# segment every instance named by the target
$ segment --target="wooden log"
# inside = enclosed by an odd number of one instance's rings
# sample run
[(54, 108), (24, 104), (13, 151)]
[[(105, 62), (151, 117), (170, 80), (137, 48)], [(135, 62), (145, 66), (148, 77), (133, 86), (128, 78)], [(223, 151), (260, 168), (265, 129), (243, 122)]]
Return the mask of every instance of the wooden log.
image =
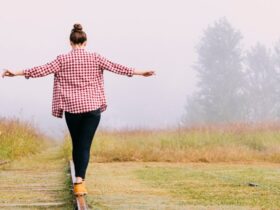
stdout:
[[(89, 210), (88, 205), (87, 207), (85, 196), (75, 196), (74, 194), (75, 198), (75, 204), (78, 210)], [(74, 185), (75, 181), (76, 181), (74, 164), (72, 160), (70, 160), (70, 167), (72, 182), (72, 188)]]

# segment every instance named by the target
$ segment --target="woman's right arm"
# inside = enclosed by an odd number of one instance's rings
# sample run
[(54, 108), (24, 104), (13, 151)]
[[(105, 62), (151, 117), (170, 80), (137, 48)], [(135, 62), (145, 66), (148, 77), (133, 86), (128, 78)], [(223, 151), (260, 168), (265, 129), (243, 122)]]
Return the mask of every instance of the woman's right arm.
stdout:
[(19, 71), (15, 71), (6, 69), (2, 74), (3, 79), (6, 75), (8, 77), (21, 76), (26, 76), (24, 77), (28, 79), (28, 78), (33, 77), (31, 78), (43, 77), (49, 74), (57, 72), (60, 70), (60, 61), (58, 56), (55, 60), (44, 65), (35, 67), (32, 68)]
[(5, 76), (8, 77), (20, 76), (24, 76), (24, 75), (23, 71), (16, 71), (5, 69), (4, 70), (2, 74), (3, 79)]

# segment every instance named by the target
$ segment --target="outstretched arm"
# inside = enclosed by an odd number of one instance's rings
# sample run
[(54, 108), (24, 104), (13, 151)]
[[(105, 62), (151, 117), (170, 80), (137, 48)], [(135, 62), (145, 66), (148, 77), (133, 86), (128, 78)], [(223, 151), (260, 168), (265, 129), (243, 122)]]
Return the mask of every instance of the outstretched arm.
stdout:
[(42, 77), (52, 73), (54, 73), (60, 70), (60, 62), (58, 56), (55, 60), (44, 65), (35, 67), (29, 69), (18, 71), (16, 71), (5, 69), (3, 73), (2, 74), (3, 79), (5, 76), (9, 77), (20, 76), (24, 76), (28, 79), (30, 77), (34, 78), (38, 77)]
[(97, 54), (97, 56), (99, 64), (100, 69), (103, 70), (105, 69), (118, 74), (125, 75), (129, 76), (130, 77), (134, 75), (139, 75), (147, 77), (150, 76), (155, 75), (155, 72), (153, 71), (140, 71), (136, 70), (133, 68), (129, 68), (119, 64), (113, 62), (100, 55)]
[(3, 73), (2, 74), (3, 79), (5, 76), (8, 77), (20, 76), (24, 76), (24, 75), (23, 71), (14, 71), (6, 69), (5, 68)]
[(155, 75), (155, 71), (147, 70), (140, 71), (136, 70), (138, 71), (134, 70), (133, 75), (139, 75), (147, 77), (150, 76)]

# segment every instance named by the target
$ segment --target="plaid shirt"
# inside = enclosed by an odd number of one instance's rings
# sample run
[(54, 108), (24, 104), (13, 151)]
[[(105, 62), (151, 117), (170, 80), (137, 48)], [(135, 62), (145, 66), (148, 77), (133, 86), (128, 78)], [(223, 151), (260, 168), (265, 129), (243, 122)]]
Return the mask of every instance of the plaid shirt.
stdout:
[(44, 65), (24, 70), (23, 71), (25, 78), (33, 77), (31, 78), (42, 77), (54, 72), (54, 82), (52, 108), (52, 115), (56, 117), (62, 118), (64, 110), (71, 113), (81, 113), (91, 111), (100, 108), (102, 112), (106, 110), (106, 100), (104, 90), (103, 70), (108, 70), (117, 74), (126, 75), (130, 77), (133, 76), (134, 69), (117, 64), (110, 61), (96, 53), (90, 53), (83, 49), (74, 49), (66, 55), (60, 55), (53, 61)]

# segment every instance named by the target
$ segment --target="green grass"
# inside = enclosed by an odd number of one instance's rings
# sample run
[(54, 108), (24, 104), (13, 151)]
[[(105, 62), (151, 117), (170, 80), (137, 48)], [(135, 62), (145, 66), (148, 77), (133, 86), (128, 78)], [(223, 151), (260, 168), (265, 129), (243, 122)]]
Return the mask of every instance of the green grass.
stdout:
[[(279, 164), (257, 163), (252, 164), (228, 163), (178, 163), (156, 162), (115, 162), (97, 163), (91, 162), (88, 171), (86, 178), (86, 185), (89, 192), (87, 197), (88, 203), (93, 209), (119, 210), (128, 209), (138, 210), (142, 209), (170, 209), (183, 210), (187, 209), (198, 210), (250, 210), (254, 209), (273, 210), (280, 209), (280, 173)], [(255, 187), (248, 186), (248, 183), (254, 183), (259, 185)]]
[(18, 120), (14, 120), (0, 119), (0, 160), (12, 160), (23, 157), (28, 155), (37, 153), (50, 144), (46, 137), (41, 133), (35, 127), (30, 124), (26, 122), (22, 122)]
[[(212, 165), (207, 164), (203, 166), (189, 166), (177, 168), (175, 167), (150, 167), (138, 170), (135, 172), (138, 178), (154, 188), (166, 189), (172, 197), (181, 201), (182, 203), (186, 204), (209, 206), (219, 206), (223, 205), (230, 206), (242, 206), (257, 207), (263, 209), (280, 209), (280, 168), (275, 168), (262, 166), (238, 165)], [(252, 187), (248, 186), (248, 183), (257, 183), (258, 187)]]

